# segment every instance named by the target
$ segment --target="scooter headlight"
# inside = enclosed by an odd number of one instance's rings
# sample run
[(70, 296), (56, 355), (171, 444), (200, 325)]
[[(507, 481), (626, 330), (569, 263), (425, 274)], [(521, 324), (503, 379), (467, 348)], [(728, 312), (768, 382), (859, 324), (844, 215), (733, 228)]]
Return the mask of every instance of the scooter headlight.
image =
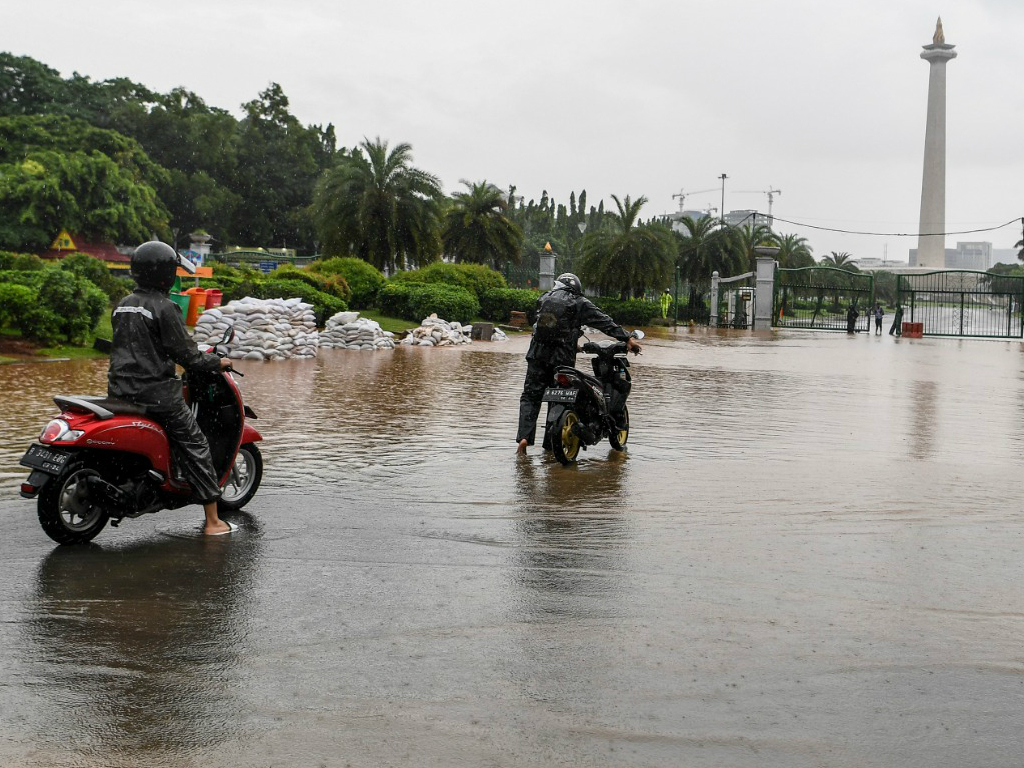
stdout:
[(39, 439), (41, 443), (51, 443), (59, 441), (64, 442), (72, 442), (81, 437), (85, 432), (81, 430), (71, 430), (67, 422), (61, 419), (52, 419), (44, 428), (40, 434)]

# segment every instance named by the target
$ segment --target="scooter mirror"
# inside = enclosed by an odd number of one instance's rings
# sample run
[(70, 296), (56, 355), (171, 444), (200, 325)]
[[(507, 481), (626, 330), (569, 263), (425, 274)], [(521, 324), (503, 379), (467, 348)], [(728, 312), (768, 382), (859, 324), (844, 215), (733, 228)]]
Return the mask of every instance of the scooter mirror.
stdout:
[(645, 336), (644, 331), (637, 329), (632, 331), (631, 335), (634, 339), (638, 340), (642, 340)]
[(224, 346), (234, 340), (235, 334), (233, 327), (228, 327), (225, 331), (219, 343)]

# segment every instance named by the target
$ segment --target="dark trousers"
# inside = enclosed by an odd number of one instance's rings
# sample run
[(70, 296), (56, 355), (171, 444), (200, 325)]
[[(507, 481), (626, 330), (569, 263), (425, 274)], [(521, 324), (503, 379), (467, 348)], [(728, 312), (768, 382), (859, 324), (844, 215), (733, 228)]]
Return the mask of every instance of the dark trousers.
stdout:
[(876, 333), (881, 333), (882, 325), (882, 317), (875, 317), (875, 325)]
[(207, 439), (200, 429), (191, 411), (182, 398), (170, 404), (158, 406), (147, 405), (146, 414), (162, 425), (170, 442), (175, 465), (181, 472), (191, 487), (198, 501), (203, 504), (218, 500), (221, 494), (218, 479), (215, 473), (211, 453)]
[(523, 390), (520, 400), (520, 407), (518, 429), (516, 441), (527, 440), (529, 445), (533, 445), (535, 440), (536, 424), (541, 407), (543, 394), (546, 388), (551, 385), (556, 367), (554, 364), (547, 364), (529, 360)]

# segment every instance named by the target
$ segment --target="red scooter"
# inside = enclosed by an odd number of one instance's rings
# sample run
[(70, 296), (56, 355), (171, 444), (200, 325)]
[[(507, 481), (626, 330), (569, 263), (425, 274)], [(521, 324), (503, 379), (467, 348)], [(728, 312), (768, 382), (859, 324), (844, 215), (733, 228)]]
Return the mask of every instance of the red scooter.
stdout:
[[(91, 541), (109, 521), (115, 527), (124, 519), (198, 503), (190, 488), (175, 468), (166, 434), (158, 423), (146, 417), (145, 407), (114, 399), (79, 396), (55, 396), (54, 401), (62, 412), (48, 423), (19, 463), (33, 470), (21, 487), (22, 498), (37, 498), (38, 519), (45, 532), (59, 544), (77, 544)], [(254, 497), (262, 479), (263, 461), (256, 443), (263, 438), (247, 421), (257, 416), (243, 401), (232, 371), (207, 373), (189, 372), (185, 374), (185, 396), (209, 442), (214, 465), (222, 488), (219, 509), (229, 511), (241, 509)]]

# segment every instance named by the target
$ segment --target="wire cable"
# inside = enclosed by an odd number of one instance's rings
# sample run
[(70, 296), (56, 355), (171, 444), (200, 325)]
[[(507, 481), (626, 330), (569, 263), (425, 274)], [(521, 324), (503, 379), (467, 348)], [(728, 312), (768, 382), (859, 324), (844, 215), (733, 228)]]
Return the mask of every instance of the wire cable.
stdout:
[[(833, 228), (814, 225), (793, 221), (774, 216), (772, 220), (784, 222), (788, 224), (817, 230), (847, 234), (858, 235), (894, 237), (944, 236), (983, 233), (998, 230), (1024, 221), (1024, 219), (1015, 218), (1001, 225), (985, 228), (935, 233), (905, 233), (858, 231)], [(765, 214), (754, 214), (766, 218)]]

